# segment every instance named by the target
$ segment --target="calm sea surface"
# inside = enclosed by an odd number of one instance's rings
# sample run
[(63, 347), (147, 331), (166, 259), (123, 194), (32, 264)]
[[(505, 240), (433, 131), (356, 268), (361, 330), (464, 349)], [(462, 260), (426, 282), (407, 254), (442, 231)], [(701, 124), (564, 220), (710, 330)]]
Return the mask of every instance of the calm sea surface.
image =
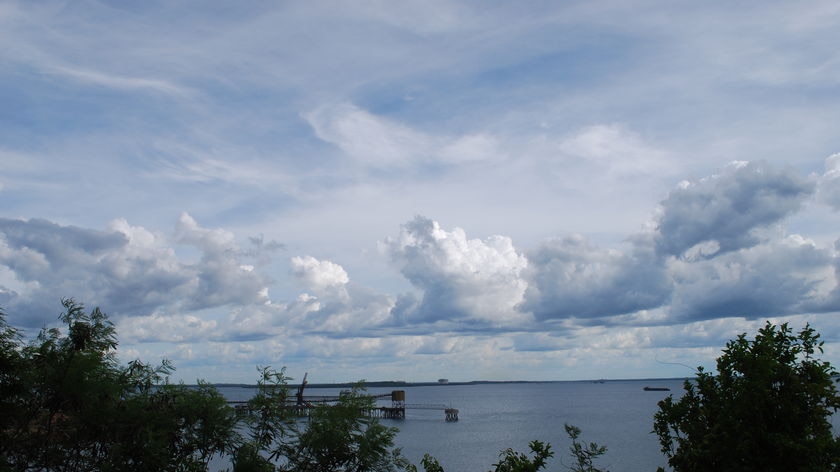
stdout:
[[(660, 453), (657, 438), (651, 432), (658, 401), (670, 394), (682, 395), (682, 380), (627, 380), (629, 381), (531, 383), (427, 386), (405, 388), (407, 404), (443, 404), (459, 409), (459, 422), (445, 422), (443, 411), (415, 409), (407, 409), (405, 420), (381, 420), (383, 424), (400, 428), (395, 442), (415, 465), (426, 452), (437, 458), (448, 472), (487, 472), (498, 459), (499, 452), (507, 448), (527, 453), (530, 440), (549, 442), (556, 453), (547, 470), (567, 470), (562, 464), (572, 464), (568, 449), (570, 442), (564, 431), (564, 422), (582, 429), (581, 439), (586, 442), (595, 442), (609, 449), (597, 464), (614, 472), (655, 471), (657, 467), (666, 465), (665, 457)], [(219, 391), (231, 400), (247, 400), (254, 392), (253, 388), (225, 387)], [(306, 395), (336, 395), (339, 390), (309, 388)], [(669, 387), (671, 392), (643, 391), (644, 386)], [(370, 388), (369, 393), (390, 393), (390, 388)]]

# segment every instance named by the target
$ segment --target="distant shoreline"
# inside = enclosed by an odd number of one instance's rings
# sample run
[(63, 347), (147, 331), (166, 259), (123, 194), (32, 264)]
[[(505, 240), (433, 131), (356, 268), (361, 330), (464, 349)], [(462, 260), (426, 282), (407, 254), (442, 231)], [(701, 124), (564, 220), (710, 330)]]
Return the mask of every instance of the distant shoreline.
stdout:
[[(454, 386), (496, 384), (540, 384), (563, 383), (597, 383), (638, 381), (645, 382), (686, 380), (694, 377), (674, 377), (672, 378), (619, 379), (562, 380), (540, 381), (517, 380), (505, 381), (479, 380), (469, 381), (449, 381), (445, 383), (435, 381), (421, 382), (393, 381), (374, 381), (331, 383), (307, 383), (307, 388), (349, 388), (360, 384), (368, 388), (388, 388), (434, 386)], [(229, 387), (256, 388), (257, 384), (237, 383), (209, 383), (215, 387)], [(289, 383), (287, 387), (294, 388), (299, 387), (300, 384)]]

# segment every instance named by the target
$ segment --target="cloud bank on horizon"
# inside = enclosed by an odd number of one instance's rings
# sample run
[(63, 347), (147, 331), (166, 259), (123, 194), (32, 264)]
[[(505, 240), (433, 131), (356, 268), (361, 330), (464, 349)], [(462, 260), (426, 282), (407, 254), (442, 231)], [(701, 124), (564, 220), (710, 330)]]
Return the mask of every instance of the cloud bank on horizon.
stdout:
[(216, 3), (127, 5), (94, 1), (78, 4), (6, 2), (0, 10), (0, 56), (0, 123), (0, 304), (11, 322), (31, 333), (56, 320), (62, 296), (101, 308), (117, 323), (122, 358), (171, 358), (184, 380), (254, 381), (257, 365), (285, 365), (324, 381), (362, 379), (553, 379), (682, 376), (715, 358), (725, 341), (768, 320), (813, 323), (827, 341), (827, 359), (840, 362), (840, 233), (840, 146), (833, 123), (839, 123), (838, 93), (840, 6), (817, 1), (807, 9), (781, 4), (698, 4), (688, 11), (662, 2), (572, 2), (518, 7), (486, 4), (480, 9), (456, 2), (365, 3), (351, 9), (341, 2), (226, 7)]

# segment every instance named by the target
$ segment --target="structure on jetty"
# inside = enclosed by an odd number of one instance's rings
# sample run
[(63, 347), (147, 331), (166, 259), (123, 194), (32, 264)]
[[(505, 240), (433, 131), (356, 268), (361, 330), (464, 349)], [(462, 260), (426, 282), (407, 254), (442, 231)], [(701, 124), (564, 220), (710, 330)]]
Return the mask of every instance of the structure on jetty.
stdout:
[(385, 394), (374, 396), (376, 398), (386, 398), (390, 397), (392, 404), (391, 406), (381, 406), (374, 409), (370, 412), (371, 416), (392, 419), (406, 419), (406, 409), (429, 410), (436, 410), (443, 411), (445, 416), (445, 421), (458, 421), (458, 416), (459, 410), (442, 404), (410, 404), (406, 403), (406, 392), (403, 390), (394, 390), (389, 394)]
[[(407, 409), (426, 410), (436, 410), (444, 412), (445, 422), (459, 421), (459, 410), (443, 404), (406, 404), (406, 392), (402, 390), (395, 390), (389, 393), (368, 396), (374, 400), (374, 406), (377, 401), (390, 399), (390, 405), (375, 406), (363, 412), (365, 415), (376, 418), (405, 420)], [(285, 406), (297, 416), (308, 417), (313, 409), (334, 404), (340, 400), (342, 396), (303, 396), (303, 390), (306, 384), (306, 375), (294, 399), (294, 403), (290, 402)], [(230, 401), (237, 410), (247, 410), (249, 406), (247, 401)]]

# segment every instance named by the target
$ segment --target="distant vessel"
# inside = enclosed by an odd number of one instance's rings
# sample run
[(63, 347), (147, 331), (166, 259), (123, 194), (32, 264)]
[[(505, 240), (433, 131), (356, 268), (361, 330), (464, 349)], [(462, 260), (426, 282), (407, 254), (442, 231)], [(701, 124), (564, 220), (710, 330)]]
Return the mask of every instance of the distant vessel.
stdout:
[(438, 379), (438, 383), (441, 384), (448, 384), (449, 382), (449, 380), (445, 378), (440, 378), (442, 379)]
[(642, 389), (645, 391), (670, 391), (670, 388), (666, 387), (656, 387), (646, 386)]

